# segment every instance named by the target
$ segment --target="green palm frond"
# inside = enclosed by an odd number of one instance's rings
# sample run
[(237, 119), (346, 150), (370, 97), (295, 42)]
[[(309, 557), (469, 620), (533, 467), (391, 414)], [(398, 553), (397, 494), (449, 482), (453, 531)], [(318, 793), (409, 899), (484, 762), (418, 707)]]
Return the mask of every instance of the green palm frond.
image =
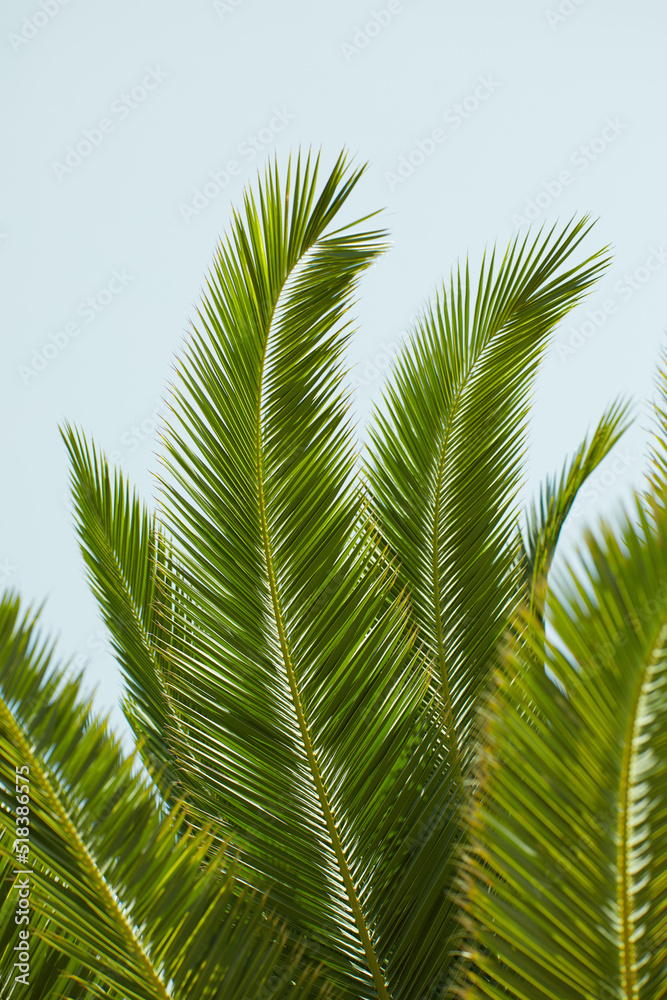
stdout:
[(548, 594), (548, 612), (558, 643), (547, 642), (538, 619), (526, 622), (520, 642), (508, 654), (486, 709), (477, 795), (470, 812), (472, 842), (467, 867), (467, 907), (474, 939), (471, 958), (474, 965), (461, 997), (526, 1000), (661, 1000), (667, 993), (667, 544), (667, 519), (664, 510), (654, 525), (639, 504), (618, 538), (606, 527), (599, 538), (588, 537), (585, 580), (570, 571), (566, 583)]
[(609, 261), (602, 250), (572, 267), (567, 262), (588, 232), (586, 217), (555, 236), (553, 230), (532, 240), (515, 238), (497, 264), (495, 252), (483, 260), (476, 286), (460, 267), (419, 320), (411, 342), (401, 355), (384, 396), (385, 409), (377, 409), (366, 470), (374, 508), (391, 553), (399, 561), (399, 579), (409, 590), (419, 633), (435, 660), (435, 672), (447, 710), (449, 738), (465, 769), (470, 753), (477, 698), (490, 672), (494, 651), (514, 607), (518, 585), (512, 541), (516, 522), (516, 495), (520, 486), (530, 388), (549, 334), (557, 322), (578, 303)]
[(444, 977), (459, 941), (450, 889), (455, 874), (454, 835), (457, 800), (438, 699), (428, 699), (428, 664), (417, 645), (406, 602), (378, 547), (377, 531), (356, 473), (356, 453), (343, 383), (343, 352), (350, 334), (348, 315), (359, 277), (384, 247), (384, 233), (331, 225), (359, 178), (341, 158), (317, 193), (317, 164), (299, 162), (283, 188), (275, 168), (248, 196), (216, 258), (193, 335), (178, 368), (164, 441), (165, 465), (157, 522), (151, 521), (80, 437), (69, 431), (80, 536), (105, 615), (129, 622), (113, 634), (127, 681), (131, 722), (152, 738), (152, 752), (177, 779), (191, 814), (212, 822), (238, 852), (238, 878), (269, 896), (277, 913), (310, 940), (305, 956), (315, 954), (346, 998), (409, 998)]
[(644, 495), (650, 508), (657, 506), (659, 510), (667, 506), (667, 348), (663, 346), (656, 378), (658, 397), (653, 406), (654, 430), (650, 455), (651, 470), (648, 479), (648, 489)]
[(600, 463), (608, 454), (627, 428), (627, 418), (628, 406), (617, 401), (604, 413), (590, 439), (586, 438), (581, 444), (578, 450), (564, 465), (559, 478), (549, 476), (540, 489), (539, 500), (531, 505), (527, 512), (525, 535), (518, 540), (523, 579), (523, 595), (531, 608), (541, 614), (543, 610), (543, 597), (548, 574), (554, 557), (561, 530), (582, 485)]
[[(136, 757), (124, 758), (117, 742), (80, 696), (80, 683), (52, 665), (52, 649), (39, 641), (33, 617), (21, 618), (18, 601), (10, 596), (0, 600), (0, 813), (5, 828), (0, 842), (3, 915), (19, 910), (19, 881), (29, 878), (30, 999), (107, 997), (116, 1000), (179, 1000), (186, 997), (227, 998), (257, 997), (278, 964), (292, 968), (281, 994), (293, 1000), (315, 991), (314, 970), (302, 964), (303, 945), (264, 911), (265, 901), (240, 888), (234, 877), (234, 864), (220, 851), (212, 852), (212, 835), (205, 829), (188, 829), (181, 805), (165, 812), (148, 781), (136, 775)], [(16, 974), (13, 964), (19, 928), (11, 919), (0, 936), (0, 981), (8, 997)], [(29, 871), (28, 876), (13, 875), (14, 869)]]
[(156, 520), (129, 485), (119, 470), (111, 471), (103, 455), (99, 455), (94, 445), (88, 446), (84, 436), (66, 424), (62, 432), (71, 462), (72, 494), (82, 552), (87, 566), (90, 584), (110, 633), (114, 652), (127, 684), (123, 709), (142, 748), (142, 755), (147, 766), (159, 770), (160, 791), (172, 804), (185, 790), (179, 780), (176, 755), (169, 734), (180, 729), (178, 714), (168, 689), (168, 665), (156, 643), (156, 635), (167, 628), (172, 646), (177, 640), (163, 614), (168, 605), (165, 567), (172, 566), (168, 541)]
[[(92, 993), (87, 984), (99, 985), (93, 972), (88, 968), (62, 951), (57, 951), (41, 937), (47, 925), (48, 918), (43, 911), (31, 911), (29, 927), (23, 921), (23, 914), (17, 911), (18, 889), (25, 880), (22, 867), (13, 851), (15, 816), (3, 813), (0, 828), (0, 995), (7, 1000), (28, 995), (35, 1000), (48, 1000), (67, 997), (71, 1000), (90, 1000)], [(123, 1000), (122, 995), (116, 991), (108, 991), (108, 997)], [(25, 952), (20, 951), (27, 941), (29, 945)]]

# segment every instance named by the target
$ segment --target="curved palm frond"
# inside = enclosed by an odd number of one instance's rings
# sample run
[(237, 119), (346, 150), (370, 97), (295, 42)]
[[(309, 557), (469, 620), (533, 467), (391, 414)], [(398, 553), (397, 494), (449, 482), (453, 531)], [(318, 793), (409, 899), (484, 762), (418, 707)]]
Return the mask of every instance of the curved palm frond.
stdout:
[(180, 781), (177, 754), (170, 740), (170, 734), (181, 729), (177, 710), (168, 688), (168, 665), (156, 642), (156, 635), (168, 631), (170, 647), (179, 641), (165, 617), (169, 585), (166, 580), (166, 566), (175, 574), (168, 541), (155, 518), (130, 488), (120, 470), (111, 471), (103, 455), (99, 455), (93, 443), (90, 447), (82, 434), (65, 423), (62, 433), (70, 457), (72, 495), (80, 541), (91, 587), (111, 636), (114, 652), (127, 684), (123, 710), (141, 747), (143, 761), (152, 770), (157, 772), (161, 795), (172, 804), (188, 790)]
[(496, 274), (496, 252), (483, 260), (476, 288), (460, 267), (419, 321), (411, 343), (403, 350), (384, 396), (386, 411), (377, 409), (366, 470), (373, 505), (392, 554), (399, 560), (399, 580), (408, 587), (420, 635), (435, 659), (435, 672), (445, 702), (451, 746), (466, 772), (478, 696), (493, 665), (493, 653), (514, 608), (518, 585), (512, 540), (516, 522), (515, 499), (520, 482), (530, 388), (550, 331), (581, 299), (609, 261), (604, 250), (567, 269), (563, 267), (589, 231), (585, 217), (554, 237), (554, 229), (520, 245), (518, 235), (503, 255)]
[[(0, 602), (0, 809), (5, 827), (0, 843), (3, 884), (2, 913), (19, 912), (19, 888), (29, 888), (29, 995), (36, 1000), (62, 996), (77, 998), (107, 997), (116, 1000), (174, 1000), (194, 995), (205, 999), (258, 997), (278, 964), (291, 969), (280, 995), (294, 998), (322, 994), (315, 987), (315, 971), (302, 965), (303, 945), (265, 913), (265, 901), (239, 889), (232, 864), (220, 851), (212, 852), (212, 834), (205, 829), (193, 830), (186, 825), (182, 806), (165, 813), (147, 779), (136, 776), (136, 757), (124, 758), (118, 742), (80, 697), (80, 680), (67, 680), (62, 670), (52, 666), (52, 650), (38, 640), (33, 617), (20, 617), (19, 601), (7, 595)], [(19, 925), (10, 920), (0, 938), (0, 980), (6, 995), (11, 996)]]
[(604, 413), (590, 439), (586, 438), (577, 451), (564, 465), (559, 478), (549, 476), (541, 487), (538, 501), (532, 503), (526, 514), (525, 536), (518, 538), (519, 556), (523, 578), (522, 598), (526, 600), (530, 608), (542, 615), (544, 608), (544, 594), (547, 578), (555, 553), (561, 530), (580, 489), (594, 470), (608, 454), (627, 428), (628, 405), (617, 401)]
[(566, 583), (548, 594), (548, 612), (559, 646), (546, 641), (540, 622), (534, 617), (523, 625), (521, 642), (510, 650), (484, 712), (485, 725), (478, 772), (479, 786), (470, 814), (472, 841), (467, 865), (466, 904), (475, 941), (470, 955), (475, 967), (460, 995), (467, 998), (490, 998), (659, 1000), (667, 994), (667, 544), (667, 518), (664, 509), (655, 526), (640, 505), (617, 539), (606, 526), (600, 539), (588, 536), (586, 579), (577, 579), (571, 570)]
[[(178, 369), (166, 434), (161, 506), (151, 542), (148, 517), (131, 503), (119, 478), (111, 489), (109, 471), (69, 433), (82, 544), (107, 616), (129, 614), (129, 628), (115, 637), (129, 685), (128, 701), (135, 724), (155, 733), (152, 752), (175, 773), (189, 808), (227, 834), (239, 856), (239, 878), (270, 896), (271, 907), (311, 940), (305, 955), (315, 954), (346, 998), (406, 998), (443, 978), (458, 942), (448, 890), (454, 877), (453, 835), (456, 798), (438, 699), (425, 699), (429, 678), (404, 599), (378, 550), (377, 532), (355, 472), (355, 450), (343, 387), (343, 353), (349, 334), (348, 314), (359, 277), (383, 248), (384, 234), (348, 226), (332, 231), (331, 224), (358, 180), (341, 157), (318, 194), (316, 165), (298, 163), (283, 189), (276, 169), (269, 171), (218, 252), (196, 327)], [(140, 575), (154, 573), (152, 598)], [(140, 549), (138, 579), (131, 570)]]

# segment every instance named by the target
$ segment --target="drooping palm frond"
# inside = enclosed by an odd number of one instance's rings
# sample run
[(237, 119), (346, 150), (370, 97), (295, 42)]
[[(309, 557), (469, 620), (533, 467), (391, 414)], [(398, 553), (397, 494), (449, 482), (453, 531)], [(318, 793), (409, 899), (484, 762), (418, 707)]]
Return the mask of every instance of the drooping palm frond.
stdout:
[[(378, 551), (377, 532), (355, 473), (355, 449), (343, 386), (343, 352), (350, 332), (347, 317), (359, 277), (382, 249), (385, 234), (349, 226), (333, 230), (331, 225), (361, 173), (350, 173), (342, 157), (317, 193), (317, 165), (299, 163), (283, 189), (276, 169), (250, 194), (217, 256), (195, 330), (179, 365), (165, 439), (166, 458), (159, 520), (150, 543), (149, 521), (80, 438), (69, 435), (80, 535), (106, 615), (130, 612), (128, 629), (114, 634), (127, 680), (132, 723), (155, 735), (151, 752), (176, 774), (191, 812), (217, 823), (239, 853), (239, 877), (269, 896), (279, 915), (310, 938), (306, 955), (315, 954), (346, 998), (407, 998), (444, 979), (459, 938), (449, 890), (454, 874), (453, 833), (457, 802), (438, 700), (427, 700), (428, 665), (417, 646), (406, 603)], [(154, 592), (146, 605), (143, 575), (153, 558)], [(123, 568), (140, 549), (139, 581)]]
[(577, 451), (564, 465), (559, 478), (549, 476), (540, 489), (539, 500), (532, 503), (527, 512), (525, 534), (518, 541), (520, 562), (523, 575), (523, 592), (521, 597), (526, 600), (530, 608), (539, 614), (543, 612), (543, 597), (548, 574), (554, 557), (561, 530), (582, 486), (595, 469), (608, 454), (627, 428), (627, 405), (617, 402), (604, 413), (590, 439), (586, 438)]
[(400, 565), (399, 580), (408, 587), (420, 636), (431, 652), (447, 712), (450, 742), (466, 768), (472, 744), (471, 735), (478, 695), (490, 673), (495, 648), (514, 607), (518, 585), (512, 540), (516, 522), (516, 497), (521, 479), (529, 391), (549, 334), (557, 322), (578, 303), (609, 261), (603, 250), (570, 267), (568, 260), (589, 231), (586, 217), (555, 236), (553, 230), (532, 240), (515, 238), (496, 267), (495, 250), (488, 262), (485, 255), (476, 286), (470, 279), (468, 267), (452, 276), (449, 291), (444, 287), (418, 323), (411, 342), (400, 356), (384, 397), (385, 410), (377, 409), (366, 470), (373, 506), (390, 549)]
[[(475, 963), (461, 997), (524, 1000), (661, 1000), (667, 993), (667, 544), (667, 518), (664, 509), (654, 525), (639, 504), (618, 538), (606, 527), (599, 538), (588, 537), (585, 579), (577, 579), (571, 570), (565, 583), (548, 593), (548, 615), (559, 645), (546, 641), (539, 619), (531, 618), (522, 630), (522, 640), (508, 655), (485, 711), (478, 793), (470, 811), (472, 842), (467, 867), (466, 903), (475, 940), (470, 959)], [(557, 682), (543, 668), (545, 658)]]
[(264, 901), (239, 888), (234, 879), (233, 864), (219, 851), (213, 852), (210, 832), (188, 830), (181, 806), (165, 812), (147, 779), (136, 776), (136, 759), (124, 757), (117, 742), (80, 696), (80, 680), (68, 680), (62, 670), (52, 665), (52, 649), (39, 641), (31, 615), (21, 618), (18, 600), (6, 595), (0, 602), (0, 815), (4, 828), (0, 843), (3, 915), (22, 912), (19, 898), (29, 891), (29, 924), (6, 921), (0, 934), (0, 979), (4, 996), (12, 996), (19, 928), (29, 929), (29, 994), (32, 1000), (111, 998), (115, 1000), (166, 1000), (258, 997), (277, 965), (292, 967), (279, 994), (291, 998), (320, 995), (314, 969), (301, 965), (303, 945), (264, 912)]

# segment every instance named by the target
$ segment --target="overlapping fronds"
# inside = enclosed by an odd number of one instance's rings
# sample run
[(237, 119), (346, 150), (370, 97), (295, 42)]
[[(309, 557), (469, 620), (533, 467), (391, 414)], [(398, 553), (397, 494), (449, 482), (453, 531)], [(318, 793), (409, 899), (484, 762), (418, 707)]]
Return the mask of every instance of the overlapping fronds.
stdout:
[(316, 166), (299, 162), (283, 188), (274, 168), (247, 198), (215, 260), (195, 329), (178, 367), (167, 425), (158, 523), (153, 522), (79, 435), (68, 432), (80, 535), (90, 571), (128, 681), (128, 717), (181, 788), (191, 814), (211, 821), (238, 852), (238, 876), (261, 892), (270, 891), (271, 906), (301, 934), (346, 998), (407, 998), (443, 979), (459, 939), (450, 889), (454, 875), (453, 824), (458, 804), (438, 698), (428, 699), (429, 663), (417, 643), (407, 604), (379, 549), (377, 531), (355, 471), (355, 449), (343, 386), (343, 352), (350, 332), (348, 315), (359, 276), (384, 246), (384, 234), (354, 226), (331, 228), (361, 172), (350, 172), (342, 156), (318, 192)]
[[(18, 998), (29, 995), (37, 1000), (58, 1000), (63, 996), (75, 1000), (89, 1000), (94, 993), (88, 989), (87, 982), (97, 985), (93, 971), (62, 951), (52, 948), (41, 936), (48, 924), (48, 916), (43, 912), (32, 910), (29, 925), (25, 924), (22, 912), (18, 909), (19, 889), (25, 887), (26, 875), (14, 850), (15, 815), (3, 812), (0, 828), (0, 928), (0, 991), (3, 998)], [(124, 1000), (118, 991), (108, 990), (107, 996), (116, 1000)]]
[[(587, 220), (511, 243), (505, 253), (483, 261), (477, 282), (460, 269), (421, 319), (376, 415), (369, 462), (359, 478), (343, 362), (358, 281), (385, 246), (385, 234), (365, 224), (336, 221), (359, 177), (342, 156), (321, 184), (312, 159), (291, 165), (284, 184), (273, 166), (246, 197), (216, 255), (192, 332), (177, 363), (161, 450), (157, 511), (151, 513), (81, 433), (66, 426), (79, 535), (89, 574), (126, 680), (125, 711), (156, 785), (146, 787), (71, 698), (65, 681), (61, 726), (79, 786), (43, 737), (26, 687), (9, 706), (14, 744), (34, 755), (80, 839), (66, 849), (42, 807), (39, 939), (52, 942), (51, 989), (73, 975), (87, 995), (180, 996), (309, 997), (327, 985), (340, 1000), (450, 998), (459, 986), (468, 997), (656, 1000), (664, 994), (667, 917), (663, 645), (667, 618), (667, 563), (663, 566), (665, 462), (656, 444), (651, 501), (617, 543), (608, 532), (589, 544), (589, 581), (548, 597), (558, 648), (543, 636), (544, 587), (562, 527), (579, 489), (623, 432), (626, 408), (615, 403), (528, 513), (525, 539), (518, 540), (518, 506), (530, 389), (551, 329), (581, 300), (607, 263), (604, 250), (572, 265), (572, 256), (588, 233)], [(120, 826), (129, 824), (130, 801), (153, 851), (173, 874), (166, 913), (184, 920), (168, 940), (154, 894), (166, 885), (142, 846), (121, 857)], [(468, 816), (473, 836), (466, 855), (466, 899), (471, 947), (466, 970), (456, 887)], [(499, 640), (519, 605), (528, 603), (509, 653), (499, 662)], [(482, 717), (483, 754), (473, 771), (481, 700), (498, 663), (498, 680)], [(93, 744), (102, 762), (86, 779), (82, 762)], [(272, 962), (283, 971), (262, 987)]]
[[(80, 695), (80, 682), (53, 665), (51, 648), (39, 640), (32, 616), (21, 617), (18, 601), (8, 595), (0, 601), (0, 808), (4, 830), (0, 839), (1, 892), (0, 977), (4, 997), (28, 995), (34, 1000), (104, 997), (114, 1000), (171, 1000), (195, 996), (204, 1000), (257, 997), (277, 966), (291, 968), (278, 995), (291, 998), (320, 995), (314, 984), (317, 970), (303, 963), (303, 945), (266, 912), (265, 901), (240, 887), (234, 880), (233, 865), (214, 845), (210, 831), (188, 829), (181, 805), (164, 811), (149, 780), (136, 775), (136, 758), (124, 758), (118, 743)], [(28, 987), (17, 982), (16, 953), (24, 946), (21, 929), (28, 929)], [(29, 921), (16, 923), (14, 917), (28, 912)]]
[(618, 538), (607, 528), (587, 540), (585, 578), (577, 578), (571, 570), (564, 584), (548, 592), (548, 616), (558, 642), (546, 642), (539, 618), (525, 621), (520, 643), (509, 653), (484, 712), (485, 723), (476, 798), (470, 812), (472, 843), (467, 865), (467, 908), (475, 941), (471, 956), (474, 964), (462, 997), (511, 1000), (660, 1000), (667, 995), (667, 544), (667, 518), (663, 510), (654, 524), (638, 503)]

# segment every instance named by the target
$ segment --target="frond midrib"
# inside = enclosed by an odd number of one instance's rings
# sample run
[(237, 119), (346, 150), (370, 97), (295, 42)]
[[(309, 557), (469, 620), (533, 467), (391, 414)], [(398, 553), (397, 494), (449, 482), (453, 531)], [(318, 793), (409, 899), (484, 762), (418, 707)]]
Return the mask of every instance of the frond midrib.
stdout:
[(457, 416), (459, 403), (485, 353), (503, 332), (510, 318), (517, 308), (515, 302), (497, 321), (496, 327), (486, 340), (482, 341), (469, 366), (458, 381), (454, 397), (448, 411), (444, 432), (439, 448), (438, 462), (435, 479), (435, 500), (432, 523), (432, 583), (436, 621), (436, 631), (437, 653), (440, 666), (440, 676), (446, 710), (447, 727), (449, 731), (456, 769), (460, 781), (462, 780), (460, 754), (457, 729), (454, 717), (444, 645), (442, 614), (440, 598), (439, 549), (441, 526), (441, 497), (443, 491), (448, 442)]
[(262, 470), (262, 406), (265, 369), (271, 332), (279, 302), (290, 276), (308, 251), (315, 245), (316, 241), (310, 246), (302, 247), (300, 255), (286, 274), (277, 292), (275, 301), (268, 321), (260, 365), (259, 390), (256, 436), (258, 488), (258, 500), (262, 538), (273, 611), (282, 655), (301, 737), (340, 872), (376, 989), (381, 1000), (391, 1000), (375, 952), (338, 833), (317, 761), (303, 711), (288, 641), (277, 587), (275, 559), (270, 539)]
[(455, 769), (459, 784), (462, 780), (458, 736), (453, 710), (444, 645), (440, 587), (439, 557), (441, 498), (446, 456), (449, 439), (453, 425), (455, 413), (463, 391), (469, 372), (460, 381), (456, 391), (456, 395), (449, 412), (440, 451), (435, 480), (435, 501), (433, 517), (432, 542), (432, 582), (436, 623), (436, 634), (437, 652), (440, 669), (440, 679), (445, 706), (446, 726), (450, 741), (450, 748), (453, 755)]

